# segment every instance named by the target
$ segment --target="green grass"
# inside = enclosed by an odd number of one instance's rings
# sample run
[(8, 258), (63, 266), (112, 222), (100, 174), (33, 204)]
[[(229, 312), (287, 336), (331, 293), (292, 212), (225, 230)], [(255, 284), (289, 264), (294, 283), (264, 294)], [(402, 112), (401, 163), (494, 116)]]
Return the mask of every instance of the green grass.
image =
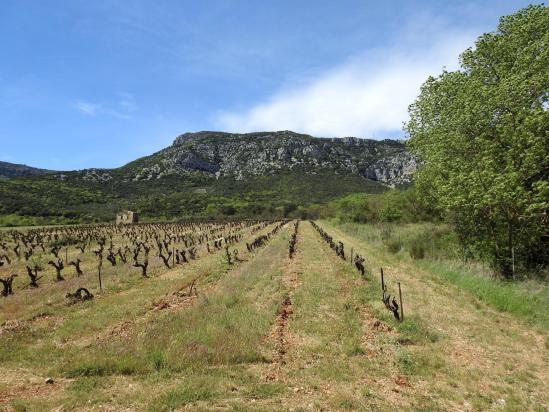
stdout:
[(114, 375), (132, 375), (138, 372), (148, 372), (136, 360), (136, 359), (129, 354), (126, 354), (121, 356), (111, 356), (107, 358), (104, 357), (96, 360), (95, 362), (89, 362), (85, 361), (77, 366), (67, 370), (65, 376), (69, 378), (79, 377), (105, 376)]
[[(415, 393), (409, 410), (448, 410), (466, 402), (479, 410), (491, 409), (500, 398), (507, 402), (508, 410), (535, 410), (530, 392), (547, 366), (547, 359), (543, 354), (549, 346), (543, 328), (531, 328), (547, 322), (538, 321), (547, 305), (547, 285), (538, 281), (504, 283), (483, 275), (475, 262), (460, 262), (456, 259), (413, 259), (405, 249), (394, 254), (388, 251), (383, 239), (400, 236), (404, 243), (420, 232), (424, 225), (391, 226), (392, 231), (384, 232), (385, 226), (322, 221), (320, 225), (338, 240), (343, 240), (347, 251), (350, 247), (365, 256), (367, 266), (373, 271), (367, 277), (371, 287), (365, 289), (364, 302), (377, 318), (393, 325), (396, 334), (377, 342), (386, 351), (394, 351), (393, 360), (400, 374), (406, 378), (412, 387), (422, 387), (426, 382), (429, 386), (428, 394)], [(403, 286), (405, 317), (404, 322), (396, 325), (388, 312), (379, 301), (381, 294), (378, 281), (379, 266), (386, 268), (390, 292), (395, 293), (395, 281), (400, 281)], [(440, 274), (433, 265), (439, 265), (441, 269), (452, 269), (454, 280), (459, 282), (467, 278), (471, 283), (467, 285), (454, 283)], [(491, 383), (479, 390), (480, 382), (500, 382), (502, 378), (486, 380), (488, 375), (514, 378), (496, 386)], [(497, 304), (492, 298), (498, 294), (505, 312), (500, 316), (492, 310)], [(502, 372), (501, 365), (505, 361), (513, 368)], [(475, 293), (490, 295), (482, 301)], [(502, 350), (503, 347), (513, 347), (512, 351)], [(513, 315), (520, 322), (512, 322)], [(537, 396), (546, 397), (536, 390)], [(519, 296), (525, 296), (524, 303)]]
[(407, 316), (405, 315), (405, 321), (396, 324), (396, 328), (399, 333), (398, 342), (405, 345), (414, 344), (422, 344), (438, 342), (442, 337), (440, 333), (435, 331), (433, 328), (426, 324), (426, 322), (416, 315)]
[(537, 283), (538, 287), (536, 291), (528, 290), (519, 282), (503, 281), (482, 276), (481, 274), (471, 272), (462, 267), (456, 267), (447, 262), (425, 261), (417, 264), (422, 268), (431, 272), (468, 291), (482, 301), (501, 312), (506, 312), (545, 329), (549, 329), (549, 288), (541, 283)]
[(214, 399), (219, 393), (219, 389), (215, 387), (215, 382), (202, 381), (193, 380), (193, 381), (184, 383), (173, 389), (168, 390), (163, 394), (152, 401), (149, 406), (149, 411), (171, 411), (185, 405), (199, 401), (204, 401)]
[(397, 254), (401, 257), (411, 257), (417, 260), (426, 259), (455, 259), (461, 257), (463, 252), (459, 246), (456, 236), (446, 224), (425, 223), (388, 223), (366, 224), (352, 223), (346, 222), (340, 223), (336, 220), (331, 223), (335, 224), (347, 233), (365, 241), (383, 246), (392, 254)]
[(447, 281), (471, 293), (478, 299), (499, 311), (509, 313), (531, 324), (547, 329), (549, 328), (549, 313), (546, 309), (549, 305), (549, 288), (546, 282), (533, 280), (512, 282), (499, 280), (489, 275), (490, 271), (483, 273), (481, 262), (472, 260), (464, 263), (459, 259), (462, 252), (454, 235), (447, 226), (429, 223), (409, 224), (380, 224), (334, 223), (344, 232), (359, 239), (375, 245), (386, 250), (398, 260), (409, 261), (431, 274)]

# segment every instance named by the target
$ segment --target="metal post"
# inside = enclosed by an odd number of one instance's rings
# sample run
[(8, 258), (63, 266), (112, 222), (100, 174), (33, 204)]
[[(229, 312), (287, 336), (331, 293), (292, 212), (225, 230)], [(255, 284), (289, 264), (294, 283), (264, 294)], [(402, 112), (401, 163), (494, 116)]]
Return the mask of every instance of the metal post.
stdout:
[(351, 252), (350, 259), (352, 265), (353, 259), (353, 249), (351, 246)]
[(401, 286), (400, 282), (398, 282), (399, 296), (400, 303), (401, 315), (401, 319), (399, 320), (403, 321), (404, 319), (403, 306), (402, 297)]
[(68, 263), (68, 247), (67, 245), (65, 252), (66, 250), (65, 257), (65, 263)]
[(382, 291), (385, 291), (384, 277), (383, 268), (380, 268), (381, 272), (381, 281)]
[(512, 266), (513, 280), (515, 280), (515, 260), (514, 251), (514, 247), (511, 248), (512, 260)]

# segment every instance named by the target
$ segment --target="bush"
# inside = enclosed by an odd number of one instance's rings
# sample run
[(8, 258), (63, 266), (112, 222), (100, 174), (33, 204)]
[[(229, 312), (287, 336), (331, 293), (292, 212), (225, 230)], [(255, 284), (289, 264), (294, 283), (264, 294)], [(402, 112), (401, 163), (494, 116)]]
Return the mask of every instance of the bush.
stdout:
[(402, 213), (398, 208), (393, 205), (390, 204), (386, 206), (380, 211), (380, 217), (381, 221), (386, 222), (393, 222), (400, 221), (402, 218)]
[(409, 250), (411, 258), (414, 259), (423, 259), (425, 256), (425, 247), (423, 243), (417, 242), (415, 242), (410, 245), (410, 250)]
[(235, 215), (237, 211), (236, 208), (231, 205), (222, 205), (219, 209), (221, 213), (221, 214), (229, 216)]
[(327, 206), (338, 219), (342, 222), (353, 222), (357, 223), (376, 222), (416, 222), (434, 220), (440, 220), (439, 212), (430, 205), (420, 200), (417, 195), (415, 187), (412, 187), (404, 190), (396, 189), (377, 194), (356, 193), (348, 195), (330, 202)]

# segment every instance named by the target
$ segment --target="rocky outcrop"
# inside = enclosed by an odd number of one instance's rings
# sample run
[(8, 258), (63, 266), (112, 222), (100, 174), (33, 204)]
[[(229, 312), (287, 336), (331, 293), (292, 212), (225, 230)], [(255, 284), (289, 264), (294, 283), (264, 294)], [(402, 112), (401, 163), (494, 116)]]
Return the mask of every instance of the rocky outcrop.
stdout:
[(139, 159), (119, 169), (90, 169), (72, 173), (78, 179), (103, 183), (119, 179), (124, 182), (148, 181), (177, 176), (183, 177), (191, 173), (198, 173), (213, 179), (227, 177), (245, 181), (248, 177), (274, 175), (280, 172), (312, 175), (329, 174), (341, 175), (350, 174), (361, 176), (393, 187), (408, 184), (417, 166), (415, 159), (406, 149), (402, 142), (388, 139), (380, 141), (353, 137), (333, 138), (319, 138), (287, 131), (250, 133), (244, 134), (205, 131), (194, 133), (186, 133), (177, 137), (172, 145), (150, 156)]
[(156, 154), (164, 167), (170, 173), (179, 173), (185, 171), (200, 171), (221, 176), (232, 176), (236, 179), (244, 179), (248, 176), (267, 175), (283, 171), (297, 171), (301, 173), (316, 174), (323, 172), (350, 173), (363, 176), (391, 186), (408, 184), (417, 166), (415, 158), (407, 152), (402, 142), (391, 140), (378, 141), (353, 137), (335, 138), (318, 138), (288, 131), (241, 134), (213, 132), (186, 133), (176, 138), (173, 145)]
[(98, 169), (86, 169), (82, 178), (84, 180), (100, 182), (106, 182), (111, 181), (112, 177), (108, 170)]
[(417, 170), (418, 164), (415, 156), (407, 152), (402, 152), (390, 157), (381, 159), (366, 170), (365, 177), (381, 182), (393, 187), (405, 185), (410, 183), (412, 178), (413, 173)]

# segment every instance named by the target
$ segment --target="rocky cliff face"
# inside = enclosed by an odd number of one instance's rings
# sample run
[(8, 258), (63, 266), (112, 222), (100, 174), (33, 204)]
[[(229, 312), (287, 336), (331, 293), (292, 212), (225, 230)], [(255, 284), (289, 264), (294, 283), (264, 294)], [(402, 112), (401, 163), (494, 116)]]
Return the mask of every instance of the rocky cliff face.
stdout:
[(366, 170), (365, 177), (384, 183), (392, 187), (405, 185), (410, 183), (413, 173), (417, 170), (418, 166), (416, 158), (411, 154), (404, 151), (390, 157), (383, 158), (377, 161)]
[[(153, 155), (131, 163), (123, 168), (127, 179), (135, 181), (142, 180), (160, 179), (165, 176), (181, 174), (188, 172), (200, 172), (213, 177), (228, 176), (240, 181), (250, 176), (269, 175), (289, 171), (308, 174), (333, 173), (338, 174), (351, 173), (392, 186), (407, 184), (417, 167), (415, 158), (405, 150), (404, 145), (400, 141), (388, 140), (378, 141), (351, 137), (341, 138), (319, 138), (287, 131), (240, 134), (218, 132), (208, 132), (186, 133), (177, 137), (171, 146)], [(103, 172), (102, 179), (109, 179)], [(96, 175), (87, 173), (87, 178)]]

